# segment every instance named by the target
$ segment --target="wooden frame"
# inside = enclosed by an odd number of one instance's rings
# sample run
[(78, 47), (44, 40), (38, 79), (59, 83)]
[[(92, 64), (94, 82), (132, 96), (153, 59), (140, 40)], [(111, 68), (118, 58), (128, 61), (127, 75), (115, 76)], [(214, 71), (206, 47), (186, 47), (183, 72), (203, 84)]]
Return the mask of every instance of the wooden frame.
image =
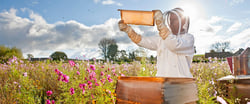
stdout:
[(146, 11), (130, 10), (124, 10), (118, 9), (119, 12), (120, 10), (121, 16), (121, 20), (123, 20), (125, 24), (141, 25), (154, 26), (154, 12), (152, 11)]

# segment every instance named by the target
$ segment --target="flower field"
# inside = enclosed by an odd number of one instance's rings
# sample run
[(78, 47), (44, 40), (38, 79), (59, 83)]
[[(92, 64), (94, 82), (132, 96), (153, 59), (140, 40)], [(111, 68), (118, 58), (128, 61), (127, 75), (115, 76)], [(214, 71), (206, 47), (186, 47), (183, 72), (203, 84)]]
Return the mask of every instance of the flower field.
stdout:
[[(116, 98), (115, 91), (116, 85), (116, 81), (118, 76), (155, 76), (157, 70), (155, 64), (148, 63), (145, 59), (139, 62), (135, 61), (131, 63), (127, 63), (117, 64), (112, 62), (106, 63), (98, 61), (68, 61), (54, 62), (49, 60), (42, 62), (33, 62), (25, 61), (14, 58), (9, 60), (6, 64), (0, 64), (0, 104), (11, 103), (25, 104), (29, 103), (34, 104), (34, 103), (38, 104), (42, 103), (51, 104), (59, 104), (63, 103), (68, 104), (86, 104), (84, 103), (108, 104), (115, 103)], [(231, 103), (237, 103), (237, 99), (227, 99), (223, 96), (224, 90), (222, 84), (218, 83), (217, 79), (227, 75), (230, 75), (230, 71), (226, 61), (218, 61), (214, 59), (206, 63), (193, 63), (191, 71), (197, 80), (199, 101), (197, 103), (205, 104), (218, 103), (216, 100), (216, 96), (220, 96), (228, 102)]]

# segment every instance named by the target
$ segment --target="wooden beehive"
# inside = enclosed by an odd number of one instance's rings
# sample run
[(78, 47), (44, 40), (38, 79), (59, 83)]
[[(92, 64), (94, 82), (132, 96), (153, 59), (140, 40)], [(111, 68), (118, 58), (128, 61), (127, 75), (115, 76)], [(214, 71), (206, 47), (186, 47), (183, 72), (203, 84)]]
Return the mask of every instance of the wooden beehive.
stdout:
[(198, 99), (197, 92), (197, 87), (195, 83), (195, 79), (191, 78), (179, 78), (159, 77), (118, 77), (116, 89), (116, 103), (119, 104), (190, 104), (195, 104)]
[(229, 57), (228, 56), (227, 60), (231, 70), (234, 76), (235, 75), (250, 75), (250, 48), (247, 48), (246, 50), (242, 52), (243, 53), (237, 56)]
[(143, 25), (154, 26), (154, 12), (152, 11), (145, 11), (129, 10), (120, 10), (119, 8), (119, 10), (121, 14), (121, 20), (123, 20), (125, 24)]
[[(250, 75), (243, 75), (235, 76), (229, 75), (231, 76), (227, 76), (219, 79), (219, 80), (221, 83), (225, 83), (226, 89), (226, 93), (224, 95), (229, 98), (233, 97), (242, 99), (240, 101), (241, 104), (245, 104), (249, 101), (250, 101)], [(247, 98), (249, 99), (247, 102), (246, 99)], [(234, 83), (231, 83), (232, 82)]]

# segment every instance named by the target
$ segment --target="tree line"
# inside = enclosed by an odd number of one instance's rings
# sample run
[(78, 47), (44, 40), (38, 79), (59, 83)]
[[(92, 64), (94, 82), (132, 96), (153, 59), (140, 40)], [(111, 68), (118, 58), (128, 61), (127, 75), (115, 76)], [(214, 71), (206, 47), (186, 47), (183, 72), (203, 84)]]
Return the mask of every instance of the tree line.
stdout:
[[(103, 38), (99, 41), (98, 46), (101, 51), (101, 54), (103, 58), (104, 61), (111, 61), (122, 62), (120, 61), (127, 62), (131, 62), (135, 60), (141, 60), (142, 56), (145, 57), (147, 56), (145, 51), (143, 48), (139, 48), (135, 50), (127, 52), (126, 50), (118, 50), (118, 48), (119, 48), (115, 39), (109, 38)], [(18, 58), (23, 58), (23, 54), (21, 50), (15, 47), (7, 47), (3, 45), (0, 45), (0, 63), (3, 63), (8, 61), (8, 59), (14, 57), (12, 56), (16, 56)], [(230, 42), (226, 41), (227, 42), (217, 42), (211, 45), (211, 49), (210, 52), (225, 52), (225, 50), (231, 50), (230, 46)], [(55, 51), (57, 52), (52, 53), (49, 57), (53, 60), (57, 61), (58, 60), (67, 60), (68, 58), (68, 57), (65, 53), (60, 51)], [(147, 58), (152, 63), (156, 61), (156, 57), (155, 57), (151, 55), (151, 56)], [(31, 54), (27, 54), (28, 59), (34, 58), (35, 57)]]

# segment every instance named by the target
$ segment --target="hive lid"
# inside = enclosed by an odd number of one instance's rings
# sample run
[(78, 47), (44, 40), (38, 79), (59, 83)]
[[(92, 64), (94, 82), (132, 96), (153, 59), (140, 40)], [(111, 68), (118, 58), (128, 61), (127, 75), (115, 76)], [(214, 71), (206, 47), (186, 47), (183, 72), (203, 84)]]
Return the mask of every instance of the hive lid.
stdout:
[(246, 79), (250, 79), (250, 75), (239, 75), (237, 76), (229, 75), (218, 79), (219, 81), (232, 80), (233, 78), (233, 80)]

